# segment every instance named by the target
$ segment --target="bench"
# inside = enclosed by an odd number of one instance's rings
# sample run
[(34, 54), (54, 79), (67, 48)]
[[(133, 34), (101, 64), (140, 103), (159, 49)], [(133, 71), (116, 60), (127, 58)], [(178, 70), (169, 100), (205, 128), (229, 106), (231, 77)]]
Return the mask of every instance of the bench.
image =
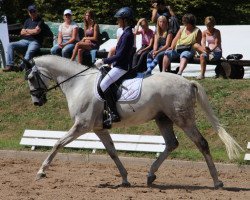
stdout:
[[(100, 45), (109, 40), (110, 39), (116, 39), (116, 33), (118, 26), (116, 25), (99, 24), (100, 33), (99, 37), (99, 41)], [(40, 51), (39, 55), (43, 55), (50, 54), (50, 50), (57, 38), (58, 34), (58, 30), (59, 26), (61, 23), (50, 22), (46, 22), (47, 26), (48, 25), (52, 32), (54, 36), (53, 41), (49, 40), (47, 40), (48, 42), (46, 45), (46, 38), (44, 44), (45, 45), (40, 50)], [(98, 58), (102, 58), (107, 57), (108, 52), (107, 52), (103, 50), (99, 51), (100, 50), (91, 50), (90, 53), (92, 63), (96, 57)], [(84, 34), (83, 27), (83, 23), (77, 23), (79, 27), (79, 38), (82, 39)]]
[[(110, 134), (115, 146), (117, 150), (124, 151), (146, 152), (150, 152), (157, 153), (158, 156), (160, 152), (163, 152), (165, 148), (165, 144), (164, 140), (162, 136), (139, 135), (129, 134)], [(36, 146), (53, 147), (56, 142), (68, 132), (56, 131), (32, 130), (25, 130), (22, 139), (21, 137), (20, 145), (31, 146), (31, 149), (34, 150)], [(64, 147), (70, 148), (91, 149), (94, 154), (97, 149), (105, 149), (102, 143), (95, 133), (85, 133)]]
[[(244, 77), (244, 71), (245, 73), (244, 67), (250, 66), (250, 60), (227, 60), (223, 58), (221, 60), (215, 61), (207, 61), (207, 65), (212, 65), (216, 66), (214, 69), (215, 73), (218, 74), (223, 74), (223, 76), (224, 78), (241, 79)], [(195, 57), (189, 61), (187, 65), (200, 65), (200, 59), (197, 57)], [(171, 65), (172, 66), (176, 66), (175, 64), (179, 65), (180, 61), (179, 57), (178, 59), (172, 60)], [(161, 59), (161, 57), (158, 59), (160, 60), (159, 67), (159, 71), (162, 71), (162, 66), (163, 54)], [(171, 71), (174, 73), (177, 73), (178, 69), (173, 67), (171, 67)], [(186, 70), (185, 68), (184, 73), (185, 75)], [(200, 66), (198, 71), (200, 72)], [(220, 71), (222, 70), (222, 67), (224, 71)]]
[[(59, 25), (62, 23), (47, 21), (49, 22), (45, 22), (53, 33), (53, 38), (51, 37), (45, 37), (42, 48), (40, 48), (40, 52), (36, 55), (39, 56), (49, 54), (50, 54), (50, 50), (55, 43), (57, 42), (58, 31)], [(100, 31), (99, 40), (100, 45), (109, 40), (110, 39), (116, 39), (116, 32), (118, 27), (117, 25), (99, 24)], [(108, 53), (104, 50), (99, 49), (101, 50), (91, 50), (89, 54), (86, 55), (88, 59), (86, 59), (87, 63), (85, 64), (91, 64), (90, 62), (93, 62), (97, 58), (103, 58), (107, 57)], [(22, 26), (20, 27), (18, 23), (18, 27), (16, 24), (13, 28), (10, 24), (9, 27), (8, 25), (10, 33), (9, 35), (10, 41), (15, 41), (20, 40), (20, 36), (19, 34)], [(84, 34), (83, 27), (83, 23), (77, 23), (79, 27), (79, 36), (80, 40), (82, 38)], [(16, 30), (11, 30), (14, 29)]]
[[(250, 153), (246, 153), (244, 157), (244, 160), (246, 160), (250, 161)], [(247, 149), (250, 149), (250, 142), (248, 142), (247, 147)]]
[[(244, 67), (250, 66), (250, 60), (227, 60), (222, 58), (221, 60), (215, 61), (207, 61), (207, 65), (214, 65), (217, 67), (214, 69), (216, 74), (221, 74), (224, 78), (241, 79), (244, 77), (245, 71)], [(199, 58), (194, 57), (191, 61), (188, 62), (189, 66), (191, 64), (196, 64), (200, 65), (200, 61)], [(171, 63), (179, 63), (179, 60), (175, 60)]]
[[(96, 58), (106, 58), (108, 54), (108, 50), (107, 52), (106, 49), (102, 49), (102, 44), (107, 43), (105, 42), (109, 41), (109, 44), (104, 45), (107, 46), (115, 46), (116, 42), (116, 37), (117, 25), (116, 25), (99, 24), (100, 32), (100, 46), (101, 46), (99, 50), (91, 50), (86, 64), (92, 64)], [(240, 78), (240, 79), (244, 77), (244, 66), (250, 66), (250, 60), (228, 60), (222, 59), (218, 61), (207, 61), (207, 65), (213, 65), (217, 66), (221, 65), (225, 71), (224, 77), (234, 78), (233, 77), (236, 72), (236, 78)], [(61, 23), (47, 22), (46, 23), (50, 28), (53, 33), (54, 37), (56, 38), (58, 34), (58, 28)], [(50, 54), (50, 50), (52, 46), (52, 44), (50, 48), (46, 47), (41, 48), (40, 56), (41, 55)], [(78, 23), (79, 28), (80, 26), (79, 33), (79, 37), (82, 38), (83, 36), (83, 29), (80, 27), (83, 27), (83, 23)], [(188, 64), (200, 64), (200, 60), (197, 58), (195, 58), (191, 60)], [(136, 39), (137, 43), (136, 45), (138, 49), (139, 47), (140, 49), (140, 43), (141, 39), (138, 35)], [(178, 63), (181, 61), (178, 59), (173, 61), (171, 62), (173, 63)], [(154, 29), (154, 26), (150, 28)]]

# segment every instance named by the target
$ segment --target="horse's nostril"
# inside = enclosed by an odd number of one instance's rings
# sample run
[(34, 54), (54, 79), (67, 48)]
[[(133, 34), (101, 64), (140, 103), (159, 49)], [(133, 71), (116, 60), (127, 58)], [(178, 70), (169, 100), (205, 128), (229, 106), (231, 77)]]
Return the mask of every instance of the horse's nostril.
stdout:
[(41, 102), (34, 102), (34, 105), (37, 106), (42, 106), (44, 104)]

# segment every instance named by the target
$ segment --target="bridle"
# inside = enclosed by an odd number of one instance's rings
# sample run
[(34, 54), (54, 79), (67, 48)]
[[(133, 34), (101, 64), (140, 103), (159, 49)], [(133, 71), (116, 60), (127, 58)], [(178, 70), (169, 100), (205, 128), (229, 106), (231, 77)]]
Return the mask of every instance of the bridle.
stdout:
[[(32, 61), (32, 65), (30, 62), (29, 65), (30, 66), (32, 67), (27, 70), (26, 71), (25, 79), (27, 80), (32, 78), (33, 75), (37, 81), (38, 87), (32, 90), (30, 90), (30, 94), (38, 98), (43, 98), (47, 92), (48, 92), (59, 87), (62, 84), (74, 78), (80, 74), (90, 69), (92, 67), (89, 67), (79, 72), (64, 80), (59, 83), (55, 84), (55, 85), (48, 88), (45, 83), (41, 77), (42, 76), (50, 80), (52, 80), (53, 79), (49, 77), (40, 72), (36, 66), (34, 61)], [(31, 75), (32, 73), (32, 77)]]

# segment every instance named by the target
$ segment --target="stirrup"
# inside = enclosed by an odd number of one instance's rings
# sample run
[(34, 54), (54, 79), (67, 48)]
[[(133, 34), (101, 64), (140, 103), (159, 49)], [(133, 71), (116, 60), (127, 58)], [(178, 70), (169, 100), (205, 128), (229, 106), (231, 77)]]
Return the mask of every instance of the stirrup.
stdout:
[(103, 122), (103, 128), (106, 129), (111, 129), (112, 127), (112, 121), (108, 119), (104, 121)]
[(110, 112), (106, 110), (104, 110), (103, 113), (103, 128), (107, 129), (111, 129), (112, 127), (112, 123), (115, 122), (120, 122), (121, 120), (119, 115), (114, 113), (115, 112), (110, 111)]
[(108, 110), (104, 110), (103, 113), (103, 128), (106, 129), (111, 129), (112, 127), (112, 120), (110, 112)]
[(110, 112), (112, 122), (120, 122), (121, 120), (119, 115), (111, 111), (111, 114)]

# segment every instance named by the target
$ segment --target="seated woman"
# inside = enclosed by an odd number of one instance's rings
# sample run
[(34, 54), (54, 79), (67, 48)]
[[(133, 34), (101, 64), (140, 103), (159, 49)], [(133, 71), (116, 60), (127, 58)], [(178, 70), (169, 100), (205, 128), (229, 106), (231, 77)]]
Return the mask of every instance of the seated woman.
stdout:
[(205, 77), (206, 65), (206, 61), (209, 60), (211, 60), (216, 61), (221, 59), (222, 55), (221, 38), (221, 34), (219, 30), (213, 27), (216, 25), (215, 19), (213, 16), (209, 16), (205, 18), (205, 24), (207, 28), (207, 29), (202, 32), (202, 36), (201, 45), (197, 44), (195, 45), (196, 49), (200, 54), (200, 60), (201, 70), (201, 74), (198, 76), (197, 77), (198, 80), (206, 78)]
[(70, 58), (76, 42), (79, 41), (78, 32), (78, 25), (73, 21), (72, 20), (72, 11), (68, 9), (67, 8), (64, 12), (64, 17), (63, 15), (64, 22), (59, 26), (59, 30), (58, 35), (57, 44), (52, 47), (51, 50), (51, 54), (55, 55), (59, 55), (66, 58)]
[(168, 32), (168, 21), (166, 17), (164, 16), (160, 16), (157, 21), (156, 34), (155, 32), (153, 50), (148, 54), (147, 59), (147, 70), (145, 73), (145, 75), (150, 75), (157, 64), (159, 64), (160, 60), (164, 54), (165, 50), (170, 46), (173, 38), (173, 34)]
[[(147, 20), (145, 18), (141, 18), (138, 22), (134, 32), (135, 35), (137, 35), (141, 34), (142, 36), (142, 47), (134, 54), (133, 58), (132, 67), (137, 71), (142, 72), (146, 71), (146, 66), (147, 54), (151, 51), (153, 46), (154, 32), (149, 28)], [(139, 30), (139, 26), (141, 26), (141, 30)]]
[(187, 65), (188, 61), (194, 57), (195, 53), (194, 44), (200, 44), (201, 42), (201, 38), (202, 34), (200, 30), (196, 25), (196, 17), (192, 14), (185, 14), (182, 18), (182, 22), (184, 26), (184, 27), (179, 30), (171, 45), (165, 52), (165, 54), (163, 60), (163, 71), (170, 71), (170, 62), (174, 59), (180, 58), (180, 65), (179, 70), (177, 74), (181, 76), (183, 71)]
[(80, 63), (81, 64), (83, 60), (83, 52), (85, 51), (89, 51), (93, 49), (98, 49), (99, 47), (98, 41), (99, 31), (99, 25), (94, 21), (93, 16), (93, 12), (89, 10), (87, 11), (86, 12), (84, 18), (84, 36), (82, 40), (80, 42), (76, 43), (71, 59), (71, 61), (74, 61), (78, 53), (78, 63)]

